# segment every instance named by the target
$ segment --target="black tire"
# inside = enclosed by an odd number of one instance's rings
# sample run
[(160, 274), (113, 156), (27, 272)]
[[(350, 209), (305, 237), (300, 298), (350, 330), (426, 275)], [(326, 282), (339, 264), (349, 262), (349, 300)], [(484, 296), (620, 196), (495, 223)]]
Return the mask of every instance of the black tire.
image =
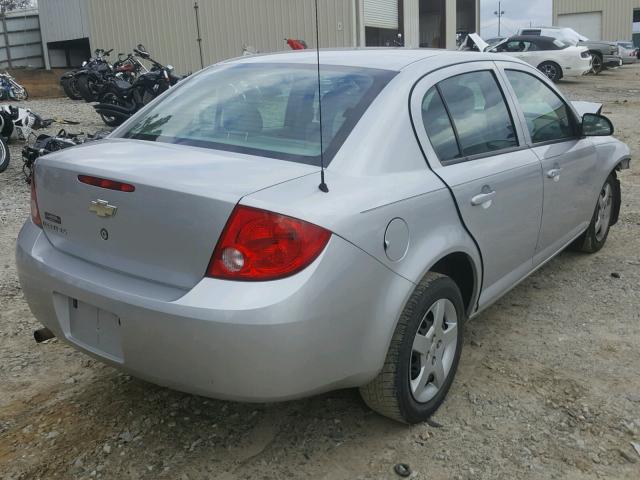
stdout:
[(88, 103), (92, 102), (96, 100), (95, 96), (92, 90), (92, 85), (88, 75), (86, 74), (75, 77), (77, 90), (80, 96), (80, 99), (84, 99)]
[(8, 167), (10, 162), (10, 151), (8, 147), (6, 142), (2, 139), (0, 139), (0, 173), (5, 171)]
[[(619, 208), (621, 194), (619, 181), (613, 172), (605, 182), (600, 192), (591, 222), (587, 230), (573, 243), (572, 248), (579, 251), (587, 253), (595, 253), (601, 250), (606, 242), (611, 227), (615, 222), (617, 215), (617, 208)], [(603, 202), (603, 196), (608, 188), (611, 193), (610, 197)], [(606, 201), (609, 204), (603, 205)]]
[(559, 81), (563, 77), (563, 73), (561, 67), (557, 63), (550, 61), (545, 61), (538, 66), (538, 69), (548, 77), (552, 81), (555, 83)]
[[(120, 126), (125, 121), (120, 117), (107, 115), (103, 113), (99, 113), (100, 117), (107, 126), (114, 127)], [(106, 104), (110, 104), (119, 106), (123, 106), (116, 94), (109, 92), (101, 96), (100, 103)]]
[(82, 98), (77, 88), (77, 81), (74, 75), (73, 77), (65, 77), (61, 79), (61, 85), (67, 97), (73, 100), (81, 100)]
[[(400, 422), (412, 424), (426, 421), (442, 404), (454, 379), (460, 357), (463, 341), (463, 330), (466, 318), (466, 314), (460, 290), (452, 279), (444, 275), (430, 272), (422, 280), (407, 303), (397, 325), (381, 372), (368, 384), (360, 388), (361, 395), (367, 405), (373, 410), (385, 416)], [(426, 401), (420, 402), (415, 399), (410, 382), (414, 379), (415, 366), (415, 356), (419, 355), (414, 349), (414, 341), (424, 327), (431, 332), (431, 327), (425, 326), (432, 308), (442, 300), (448, 301), (455, 308), (457, 336), (450, 346), (455, 348), (449, 369), (443, 376), (443, 380), (434, 395)], [(442, 356), (445, 350), (439, 350), (445, 338), (436, 335), (432, 337), (428, 357), (433, 353)], [(426, 383), (435, 386), (435, 381), (430, 374)], [(423, 367), (416, 376), (427, 375)], [(451, 328), (449, 324), (443, 332)]]
[(590, 52), (592, 56), (592, 71), (595, 75), (599, 75), (604, 69), (604, 65), (603, 58), (601, 54), (596, 52)]

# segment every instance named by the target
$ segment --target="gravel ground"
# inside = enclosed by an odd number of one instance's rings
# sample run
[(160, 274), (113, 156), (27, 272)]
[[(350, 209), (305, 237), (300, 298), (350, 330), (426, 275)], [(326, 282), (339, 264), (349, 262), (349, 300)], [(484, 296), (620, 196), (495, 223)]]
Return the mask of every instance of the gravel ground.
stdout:
[[(465, 344), (458, 375), (447, 400), (434, 418), (442, 427), (399, 425), (369, 412), (353, 389), (276, 405), (251, 405), (217, 401), (167, 390), (135, 379), (92, 360), (56, 340), (36, 346), (30, 334), (38, 326), (22, 298), (14, 266), (14, 242), (21, 225), (28, 215), (28, 189), (21, 176), (20, 145), (12, 146), (13, 164), (0, 178), (0, 475), (4, 479), (241, 479), (391, 479), (396, 462), (408, 463), (418, 479), (640, 478), (640, 456), (630, 444), (640, 440), (640, 167), (636, 161), (621, 177), (624, 197), (620, 223), (613, 229), (605, 249), (597, 255), (563, 253), (467, 326)], [(640, 65), (560, 84), (571, 98), (605, 102), (605, 112), (617, 126), (617, 136), (630, 145), (637, 159), (639, 147)], [(65, 100), (28, 101), (29, 107), (42, 114), (80, 120), (88, 132), (103, 128), (90, 106)]]

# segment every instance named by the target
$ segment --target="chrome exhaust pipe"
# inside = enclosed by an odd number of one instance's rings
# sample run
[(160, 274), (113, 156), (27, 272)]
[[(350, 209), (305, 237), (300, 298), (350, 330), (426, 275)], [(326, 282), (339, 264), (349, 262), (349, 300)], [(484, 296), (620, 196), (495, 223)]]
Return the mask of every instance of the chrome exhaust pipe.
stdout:
[(55, 337), (55, 335), (52, 331), (45, 327), (34, 331), (33, 334), (34, 338), (37, 343), (41, 343), (45, 341)]

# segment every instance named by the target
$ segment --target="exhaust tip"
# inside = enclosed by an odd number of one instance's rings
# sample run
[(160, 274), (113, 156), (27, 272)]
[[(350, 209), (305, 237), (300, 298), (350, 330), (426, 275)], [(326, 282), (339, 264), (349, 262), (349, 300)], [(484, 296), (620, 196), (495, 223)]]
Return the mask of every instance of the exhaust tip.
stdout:
[(55, 335), (52, 331), (47, 328), (40, 328), (42, 329), (35, 330), (33, 333), (34, 338), (37, 343), (41, 343), (45, 341), (55, 337)]

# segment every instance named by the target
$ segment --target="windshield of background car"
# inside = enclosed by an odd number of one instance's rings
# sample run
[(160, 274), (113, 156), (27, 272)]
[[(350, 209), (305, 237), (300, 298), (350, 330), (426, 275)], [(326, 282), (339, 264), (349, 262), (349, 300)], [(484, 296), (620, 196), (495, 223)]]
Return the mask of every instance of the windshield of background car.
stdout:
[(318, 94), (320, 89), (322, 124), (322, 141), (325, 162), (329, 163), (369, 105), (396, 73), (387, 70), (321, 65), (319, 89), (316, 64), (250, 64), (224, 65), (199, 74), (174, 90), (141, 116), (120, 137), (194, 146), (268, 157), (315, 165), (320, 165), (320, 117)]

